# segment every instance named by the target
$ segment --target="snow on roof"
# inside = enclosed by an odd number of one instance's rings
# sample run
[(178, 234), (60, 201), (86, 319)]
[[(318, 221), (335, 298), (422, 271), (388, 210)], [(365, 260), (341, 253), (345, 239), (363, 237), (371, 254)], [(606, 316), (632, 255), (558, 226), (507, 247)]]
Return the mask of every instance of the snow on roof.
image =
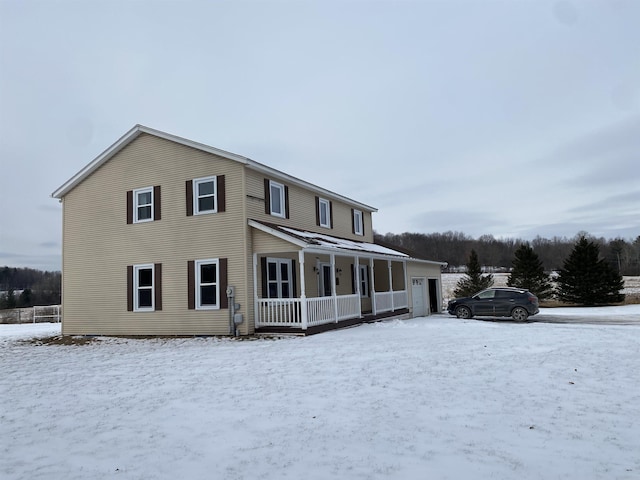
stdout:
[(345, 249), (365, 252), (409, 258), (409, 256), (401, 252), (376, 244), (365, 242), (360, 242), (331, 236), (314, 232), (302, 231), (288, 227), (278, 226), (277, 228), (292, 235), (305, 240), (317, 246), (325, 248)]

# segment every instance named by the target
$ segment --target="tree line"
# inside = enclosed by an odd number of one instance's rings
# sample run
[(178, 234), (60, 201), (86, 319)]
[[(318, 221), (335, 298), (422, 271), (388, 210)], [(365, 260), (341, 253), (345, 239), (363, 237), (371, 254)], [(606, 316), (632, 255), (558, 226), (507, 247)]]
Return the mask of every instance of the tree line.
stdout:
[(374, 232), (376, 241), (401, 249), (407, 250), (421, 258), (447, 262), (448, 266), (444, 271), (449, 272), (460, 271), (460, 267), (465, 265), (472, 250), (476, 252), (485, 271), (509, 271), (516, 251), (522, 245), (528, 245), (533, 249), (548, 272), (560, 270), (571, 252), (576, 242), (583, 237), (597, 245), (602, 259), (621, 275), (640, 275), (640, 235), (633, 240), (618, 238), (613, 239), (597, 238), (582, 231), (572, 238), (554, 236), (550, 239), (538, 236), (530, 241), (519, 239), (497, 239), (491, 235), (484, 235), (474, 238), (461, 232), (450, 231), (441, 233), (411, 233), (407, 232), (400, 234), (389, 233), (382, 235)]
[(61, 303), (61, 272), (57, 271), (44, 271), (28, 268), (18, 268), (5, 266), (0, 268), (0, 309), (7, 309), (25, 307), (30, 307), (36, 305), (52, 305)]

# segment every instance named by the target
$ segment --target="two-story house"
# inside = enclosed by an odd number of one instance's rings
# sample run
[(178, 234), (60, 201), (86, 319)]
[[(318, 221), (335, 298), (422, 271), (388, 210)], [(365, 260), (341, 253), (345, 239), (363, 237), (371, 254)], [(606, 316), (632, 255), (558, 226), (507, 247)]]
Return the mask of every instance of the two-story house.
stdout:
[(306, 334), (387, 316), (403, 317), (422, 316), (441, 309), (441, 262), (421, 260), (373, 242), (372, 214), (377, 209), (317, 186), (247, 158), (143, 126), (137, 125), (52, 194), (63, 203), (63, 335), (220, 335), (286, 331)]

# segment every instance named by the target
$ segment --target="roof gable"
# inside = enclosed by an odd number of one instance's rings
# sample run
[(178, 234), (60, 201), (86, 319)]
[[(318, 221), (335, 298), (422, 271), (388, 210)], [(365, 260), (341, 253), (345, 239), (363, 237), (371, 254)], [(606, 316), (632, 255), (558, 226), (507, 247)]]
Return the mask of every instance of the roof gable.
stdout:
[(240, 155), (203, 144), (138, 124), (126, 133), (81, 170), (68, 180), (50, 195), (54, 198), (61, 199), (70, 191), (129, 144), (142, 134), (148, 134), (225, 158), (238, 162), (253, 170), (258, 171), (273, 178), (294, 184), (369, 212), (377, 212), (375, 208), (348, 198), (282, 172)]

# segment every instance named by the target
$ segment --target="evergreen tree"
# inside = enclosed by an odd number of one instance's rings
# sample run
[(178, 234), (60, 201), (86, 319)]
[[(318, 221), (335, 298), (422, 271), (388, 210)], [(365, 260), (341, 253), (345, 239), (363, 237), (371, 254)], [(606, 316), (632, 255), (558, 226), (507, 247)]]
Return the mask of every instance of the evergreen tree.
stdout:
[(14, 289), (10, 287), (6, 295), (4, 303), (4, 307), (7, 309), (12, 309), (16, 308), (17, 302), (16, 304), (16, 299)]
[(454, 296), (458, 298), (470, 296), (493, 285), (493, 276), (490, 274), (483, 276), (477, 254), (475, 250), (471, 250), (468, 263), (466, 265), (467, 271), (464, 277), (459, 280), (454, 291)]
[(548, 276), (544, 271), (543, 265), (538, 256), (530, 246), (526, 244), (521, 244), (515, 252), (515, 259), (512, 261), (513, 269), (508, 278), (507, 285), (511, 287), (525, 288), (541, 299), (549, 298), (553, 294), (553, 289)]
[(577, 242), (568, 258), (564, 262), (564, 267), (560, 271), (558, 279), (558, 290), (559, 298), (566, 302), (587, 305), (601, 305), (618, 303), (624, 301), (624, 295), (620, 293), (624, 286), (623, 278), (600, 257), (598, 245), (582, 236)]
[(31, 290), (27, 288), (23, 290), (19, 297), (19, 299), (18, 303), (20, 307), (29, 307), (33, 306), (32, 299), (32, 294)]

